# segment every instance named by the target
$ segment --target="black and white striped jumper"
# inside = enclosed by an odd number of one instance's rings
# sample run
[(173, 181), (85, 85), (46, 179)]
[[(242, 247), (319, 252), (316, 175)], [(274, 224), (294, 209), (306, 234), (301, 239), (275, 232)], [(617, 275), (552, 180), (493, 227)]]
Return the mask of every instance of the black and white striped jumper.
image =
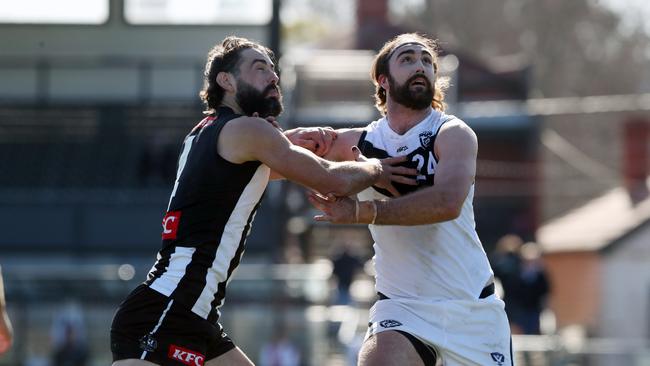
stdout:
[(222, 158), (217, 152), (218, 137), (225, 124), (240, 116), (227, 107), (218, 108), (216, 117), (207, 117), (198, 124), (185, 139), (178, 163), (177, 177), (163, 222), (162, 247), (145, 283), (152, 289), (172, 299), (208, 321), (216, 323), (219, 317), (219, 308), (224, 302), (226, 287), (244, 252), (246, 239), (250, 231), (253, 220), (269, 180), (270, 169), (259, 162), (249, 162), (234, 164)]

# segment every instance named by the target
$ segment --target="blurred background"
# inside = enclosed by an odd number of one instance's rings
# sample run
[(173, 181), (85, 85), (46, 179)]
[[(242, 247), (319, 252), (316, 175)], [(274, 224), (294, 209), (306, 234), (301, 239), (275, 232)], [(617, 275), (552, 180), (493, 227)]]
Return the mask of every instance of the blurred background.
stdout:
[[(418, 30), (440, 40), (442, 73), (450, 78), (449, 111), (466, 121), (478, 133), (479, 147), (475, 204), (477, 229), (499, 280), (512, 324), (515, 355), (520, 365), (650, 365), (650, 199), (648, 194), (650, 154), (650, 5), (641, 0), (143, 0), (0, 0), (0, 255), (9, 312), (16, 333), (13, 350), (0, 358), (0, 366), (108, 365), (111, 360), (108, 337), (113, 312), (126, 294), (145, 278), (160, 245), (160, 223), (173, 182), (177, 155), (184, 136), (203, 116), (198, 96), (207, 50), (230, 33), (258, 40), (274, 49), (280, 58), (286, 112), (279, 119), (284, 127), (327, 125), (334, 127), (361, 126), (380, 116), (373, 106), (369, 68), (374, 53), (390, 36)], [(352, 365), (366, 326), (367, 310), (375, 299), (372, 278), (372, 242), (365, 227), (316, 224), (301, 187), (285, 182), (272, 182), (254, 225), (244, 260), (230, 285), (222, 321), (230, 336), (258, 365)], [(276, 354), (284, 355), (281, 363), (272, 363)]]

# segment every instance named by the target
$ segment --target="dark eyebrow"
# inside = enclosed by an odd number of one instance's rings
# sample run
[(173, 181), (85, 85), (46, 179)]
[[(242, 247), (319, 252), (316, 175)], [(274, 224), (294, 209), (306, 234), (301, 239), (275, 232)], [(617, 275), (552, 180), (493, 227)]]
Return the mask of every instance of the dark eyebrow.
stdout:
[[(268, 64), (266, 60), (259, 58), (258, 59), (254, 59), (251, 64), (251, 67), (254, 67), (256, 63), (263, 63), (265, 65), (270, 65)], [(271, 67), (274, 68), (274, 65), (272, 64), (270, 64)]]
[(403, 51), (399, 52), (396, 58), (400, 58), (402, 55), (407, 54), (415, 54), (415, 51), (413, 50), (408, 49)]

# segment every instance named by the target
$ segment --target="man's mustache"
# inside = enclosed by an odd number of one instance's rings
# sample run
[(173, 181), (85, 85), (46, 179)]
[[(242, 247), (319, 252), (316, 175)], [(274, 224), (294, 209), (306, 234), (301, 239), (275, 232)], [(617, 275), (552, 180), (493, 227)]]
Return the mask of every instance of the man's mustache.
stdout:
[(422, 80), (428, 88), (431, 88), (432, 86), (430, 80), (425, 76), (420, 74), (416, 74), (407, 80), (406, 85), (409, 85), (414, 81), (419, 78), (422, 79)]
[(265, 88), (262, 95), (267, 96), (271, 91), (275, 91), (278, 95), (280, 95), (280, 91), (276, 84), (271, 84)]

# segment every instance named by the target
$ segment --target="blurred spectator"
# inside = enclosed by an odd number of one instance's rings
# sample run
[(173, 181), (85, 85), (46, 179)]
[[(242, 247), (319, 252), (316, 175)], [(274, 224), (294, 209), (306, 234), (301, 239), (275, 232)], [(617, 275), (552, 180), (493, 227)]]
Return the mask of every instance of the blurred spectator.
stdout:
[(519, 275), (519, 286), (512, 301), (518, 303), (518, 311), (511, 323), (516, 324), (523, 334), (540, 334), (540, 316), (545, 305), (545, 301), (550, 289), (549, 281), (541, 259), (541, 251), (536, 243), (529, 242), (523, 245), (520, 250), (521, 265)]
[(497, 241), (495, 252), (492, 257), (492, 264), (495, 275), (500, 281), (503, 287), (506, 310), (513, 334), (540, 334), (540, 316), (544, 307), (546, 298), (550, 290), (549, 281), (541, 260), (541, 253), (537, 245), (531, 242), (524, 244), (520, 237), (509, 233)]
[(13, 332), (10, 320), (6, 311), (6, 306), (4, 292), (4, 284), (2, 274), (0, 268), (0, 355), (6, 353), (10, 348), (12, 343), (13, 337)]
[[(519, 255), (519, 251), (524, 242), (519, 236), (512, 234), (508, 234), (499, 239), (491, 259), (494, 273), (501, 283), (504, 293), (505, 309), (512, 327), (514, 318), (519, 317), (515, 314), (518, 313), (518, 303), (513, 301), (518, 291), (519, 283), (519, 275), (521, 268), (521, 260)], [(513, 333), (521, 333), (520, 329), (513, 329)]]
[(347, 305), (351, 303), (350, 288), (356, 274), (359, 270), (363, 268), (363, 263), (360, 258), (353, 254), (349, 244), (344, 244), (341, 251), (332, 258), (333, 270), (332, 275), (337, 279), (337, 293), (336, 304), (341, 305)]
[(72, 302), (67, 304), (63, 310), (55, 318), (52, 325), (51, 334), (53, 346), (52, 362), (52, 366), (83, 366), (87, 365), (88, 357), (88, 347), (85, 335), (85, 328), (81, 308), (75, 303)]
[(88, 352), (85, 342), (80, 341), (75, 328), (72, 324), (66, 324), (64, 330), (65, 332), (63, 342), (54, 349), (52, 366), (84, 366), (87, 364)]
[(262, 347), (260, 354), (259, 366), (300, 366), (300, 353), (297, 347), (291, 342), (287, 336), (286, 330), (283, 324), (275, 327), (274, 333), (271, 340)]

